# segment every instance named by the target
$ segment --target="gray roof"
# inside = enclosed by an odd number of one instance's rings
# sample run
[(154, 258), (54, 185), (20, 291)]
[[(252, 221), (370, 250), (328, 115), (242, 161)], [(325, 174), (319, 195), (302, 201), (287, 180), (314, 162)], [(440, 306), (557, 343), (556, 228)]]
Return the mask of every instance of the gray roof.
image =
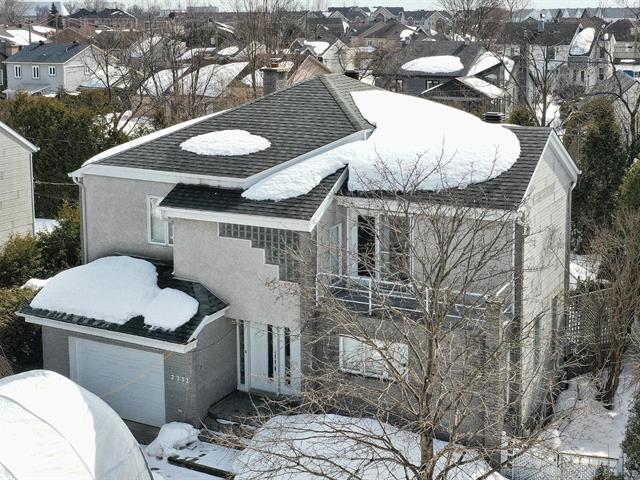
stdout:
[[(210, 118), (205, 119), (175, 132), (101, 160), (94, 164), (224, 177), (245, 178), (273, 167), (354, 133), (372, 127), (362, 116), (353, 101), (350, 91), (371, 90), (371, 86), (339, 74), (321, 75)], [(271, 142), (271, 147), (260, 152), (238, 156), (204, 156), (182, 150), (180, 144), (191, 137), (215, 131), (228, 129), (243, 129), (266, 138)]]
[[(442, 192), (412, 192), (412, 199), (439, 202), (445, 204), (456, 204), (508, 210), (515, 210), (521, 205), (532, 176), (553, 129), (546, 127), (523, 127), (511, 125), (504, 126), (514, 132), (520, 143), (520, 156), (511, 168), (494, 178), (483, 182), (470, 185), (463, 189), (454, 189)], [(350, 192), (343, 188), (342, 194), (348, 196), (362, 196), (371, 195), (370, 193)]]
[(123, 324), (117, 324), (98, 319), (65, 313), (33, 308), (28, 305), (19, 310), (21, 314), (54, 320), (66, 323), (126, 334), (134, 335), (177, 344), (186, 344), (201, 322), (207, 317), (227, 307), (226, 303), (220, 299), (199, 283), (176, 279), (172, 275), (173, 266), (153, 261), (158, 274), (158, 287), (163, 288), (171, 288), (179, 290), (196, 299), (199, 305), (197, 313), (186, 323), (172, 331), (151, 327), (145, 324), (142, 316), (135, 317)]
[(62, 43), (58, 44), (50, 43), (36, 43), (25, 47), (19, 52), (7, 59), (6, 62), (11, 63), (65, 63), (72, 58), (80, 53), (90, 45), (78, 43)]

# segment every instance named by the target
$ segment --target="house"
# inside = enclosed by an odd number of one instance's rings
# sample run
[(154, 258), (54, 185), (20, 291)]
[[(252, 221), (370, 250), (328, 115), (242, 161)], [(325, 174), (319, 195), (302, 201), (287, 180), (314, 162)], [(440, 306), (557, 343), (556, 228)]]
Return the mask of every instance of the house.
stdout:
[(39, 149), (5, 124), (0, 121), (0, 142), (1, 146), (0, 167), (0, 247), (13, 235), (25, 235), (34, 233), (34, 200), (32, 155)]
[(48, 44), (38, 43), (29, 45), (16, 54), (4, 61), (8, 71), (7, 88), (4, 92), (8, 98), (14, 97), (17, 92), (24, 92), (30, 95), (56, 93), (62, 90), (69, 91), (75, 91), (81, 84), (89, 79), (95, 71), (95, 59), (91, 45), (75, 43)]
[(469, 112), (482, 113), (489, 111), (509, 112), (514, 98), (514, 86), (507, 71), (507, 66), (513, 67), (510, 59), (504, 58), (487, 51), (479, 43), (446, 41), (417, 41), (402, 49), (394, 57), (394, 62), (389, 62), (373, 73), (376, 78), (376, 85), (390, 90), (418, 96), (423, 95), (435, 101), (455, 106)]
[[(333, 149), (361, 145), (375, 127), (363, 115), (355, 97), (404, 103), (427, 105), (485, 126), (479, 119), (432, 102), (380, 90), (343, 75), (321, 75), (279, 91), (274, 87), (284, 83), (285, 71), (265, 69), (265, 84), (271, 93), (237, 108), (188, 121), (101, 153), (70, 175), (81, 187), (83, 266), (53, 279), (21, 313), (27, 322), (42, 325), (44, 366), (71, 378), (99, 395), (126, 419), (157, 426), (172, 420), (198, 422), (206, 416), (209, 405), (237, 390), (295, 397), (307, 386), (304, 380), (316, 370), (315, 359), (337, 364), (346, 352), (337, 333), (326, 338), (327, 349), (315, 343), (315, 333), (325, 322), (306, 322), (317, 312), (314, 303), (301, 295), (301, 288), (314, 289), (329, 273), (343, 279), (357, 275), (366, 243), (363, 221), (375, 214), (375, 204), (360, 203), (348, 186), (348, 171), (338, 165), (308, 183), (310, 177), (288, 170)], [(515, 258), (515, 274), (491, 279), (492, 284), (504, 280), (519, 293), (512, 300), (523, 325), (536, 324), (536, 343), (528, 344), (537, 354), (510, 366), (522, 370), (522, 384), (513, 384), (512, 395), (522, 395), (518, 417), (530, 418), (542, 399), (522, 392), (523, 385), (533, 382), (531, 361), (551, 361), (547, 356), (568, 277), (567, 260), (571, 192), (578, 172), (552, 129), (507, 126), (495, 127), (520, 143), (512, 166), (494, 179), (459, 190), (462, 201), (508, 214), (507, 248), (496, 253), (510, 266)], [(148, 311), (131, 292), (141, 288), (154, 294), (143, 302), (168, 289), (191, 309)], [(109, 300), (97, 303), (75, 294), (75, 288), (98, 288), (98, 296), (108, 288), (135, 304), (116, 315)], [(268, 197), (258, 201), (263, 183), (280, 175), (294, 175), (278, 202), (271, 197), (274, 191), (265, 187)], [(553, 230), (554, 253), (547, 268), (536, 268), (548, 239), (539, 232)], [(386, 325), (371, 309), (359, 313), (365, 320)], [(367, 374), (351, 376), (345, 366), (345, 380), (378, 381)], [(376, 281), (360, 271), (360, 286)], [(162, 328), (152, 319), (159, 315), (171, 326)], [(406, 112), (390, 119), (404, 125)], [(143, 270), (140, 276), (128, 275), (131, 270)], [(81, 283), (65, 283), (74, 275)], [(173, 321), (178, 310), (180, 322)]]

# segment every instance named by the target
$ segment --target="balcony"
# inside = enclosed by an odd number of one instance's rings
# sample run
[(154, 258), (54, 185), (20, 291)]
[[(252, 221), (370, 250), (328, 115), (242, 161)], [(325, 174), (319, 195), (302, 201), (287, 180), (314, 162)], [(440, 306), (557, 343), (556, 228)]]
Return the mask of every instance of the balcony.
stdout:
[(506, 284), (491, 295), (450, 290), (442, 291), (438, 294), (431, 289), (427, 288), (422, 291), (416, 291), (414, 287), (407, 283), (397, 282), (345, 275), (319, 274), (317, 278), (316, 298), (318, 302), (324, 297), (328, 296), (352, 312), (370, 315), (379, 314), (383, 312), (405, 312), (409, 315), (430, 312), (437, 306), (448, 305), (447, 318), (452, 322), (458, 321), (463, 318), (482, 318), (487, 310), (489, 297), (494, 301), (501, 303), (502, 313), (506, 319), (511, 319), (513, 315), (513, 307), (510, 284)]

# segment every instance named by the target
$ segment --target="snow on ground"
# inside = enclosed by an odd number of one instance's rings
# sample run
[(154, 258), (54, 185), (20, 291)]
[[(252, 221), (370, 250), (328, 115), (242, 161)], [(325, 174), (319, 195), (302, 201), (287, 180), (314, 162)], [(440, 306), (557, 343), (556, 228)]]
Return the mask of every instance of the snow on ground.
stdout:
[(590, 374), (577, 377), (569, 381), (569, 388), (560, 394), (556, 406), (557, 415), (567, 415), (566, 419), (553, 425), (553, 430), (549, 432), (550, 441), (555, 450), (615, 458), (620, 457), (622, 453), (620, 445), (624, 438), (625, 429), (629, 416), (629, 410), (632, 405), (637, 388), (637, 384), (631, 363), (627, 362), (624, 366), (619, 386), (614, 399), (614, 408), (610, 410), (605, 409), (601, 403), (595, 399), (597, 391), (595, 382), (599, 379)]
[(201, 155), (219, 156), (225, 156), (246, 155), (264, 150), (270, 148), (271, 144), (266, 138), (252, 134), (245, 130), (221, 130), (192, 137), (188, 139), (180, 144), (181, 149), (187, 151)]
[(570, 288), (576, 288), (578, 281), (596, 280), (600, 264), (599, 260), (589, 255), (582, 255), (572, 254), (570, 261)]
[(588, 27), (579, 32), (574, 38), (570, 46), (570, 55), (584, 55), (588, 53), (594, 40), (595, 33), (595, 29), (591, 27)]
[(45, 286), (49, 281), (51, 279), (46, 279), (30, 278), (25, 284), (21, 286), (21, 289), (39, 290)]
[(149, 473), (139, 446), (121, 418), (100, 398), (59, 374), (42, 369), (2, 378), (0, 382), (0, 478), (19, 480), (69, 479), (112, 479), (149, 480)]
[(35, 218), (34, 225), (34, 229), (36, 234), (41, 233), (49, 233), (59, 227), (59, 223), (56, 219)]
[[(243, 197), (254, 200), (281, 200), (306, 194), (325, 177), (345, 166), (349, 166), (349, 190), (354, 191), (380, 190), (399, 191), (412, 189), (427, 190), (439, 190), (445, 188), (460, 188), (495, 177), (510, 168), (520, 155), (520, 146), (517, 137), (512, 132), (500, 125), (486, 123), (474, 116), (457, 109), (416, 97), (377, 90), (368, 90), (351, 94), (362, 115), (376, 127), (368, 139), (353, 141), (279, 171), (253, 185), (243, 193)], [(423, 118), (438, 118), (428, 130), (423, 127)]]
[(412, 60), (402, 65), (402, 70), (426, 73), (453, 73), (462, 70), (464, 67), (459, 57), (448, 55), (444, 55), (440, 56), (423, 57)]
[[(249, 445), (239, 456), (235, 464), (236, 480), (309, 480), (322, 478), (347, 479), (352, 478), (351, 473), (362, 479), (407, 479), (407, 473), (401, 465), (392, 461), (383, 443), (386, 439), (411, 462), (418, 465), (420, 456), (419, 439), (417, 435), (371, 419), (346, 417), (337, 415), (295, 415), (273, 417), (254, 436)], [(450, 480), (470, 480), (478, 478), (487, 473), (490, 469), (474, 450), (460, 447), (454, 457), (464, 456), (465, 464), (452, 469), (446, 477)], [(448, 444), (436, 440), (434, 449), (437, 453)], [(490, 480), (504, 479), (501, 475), (494, 473), (482, 478)], [(436, 468), (441, 471), (446, 465), (444, 457), (439, 460)]]
[(55, 275), (31, 302), (30, 307), (74, 314), (103, 320), (117, 324), (124, 324), (133, 317), (144, 316), (144, 322), (152, 327), (173, 330), (190, 320), (198, 310), (198, 302), (187, 294), (173, 289), (160, 289), (157, 285), (157, 273), (154, 265), (144, 260), (123, 256), (101, 258), (85, 265), (72, 268)]

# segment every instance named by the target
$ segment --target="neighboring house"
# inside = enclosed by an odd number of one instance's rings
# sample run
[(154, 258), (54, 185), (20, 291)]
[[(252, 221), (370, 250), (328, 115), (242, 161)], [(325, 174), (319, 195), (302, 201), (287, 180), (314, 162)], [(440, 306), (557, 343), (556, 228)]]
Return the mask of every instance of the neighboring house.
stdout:
[[(337, 366), (345, 352), (335, 331), (322, 345), (316, 344), (315, 329), (323, 329), (324, 321), (305, 321), (318, 313), (313, 303), (303, 298), (298, 287), (312, 288), (328, 274), (371, 282), (351, 259), (361, 258), (360, 230), (365, 227), (359, 216), (375, 215), (375, 201), (356, 208), (347, 189), (347, 171), (341, 169), (324, 177), (306, 194), (277, 201), (254, 201), (242, 196), (248, 188), (285, 166), (300, 162), (336, 146), (365, 139), (374, 127), (363, 117), (350, 94), (375, 88), (343, 75), (322, 75), (216, 115), (198, 118), (103, 152), (71, 175), (81, 188), (83, 258), (85, 263), (117, 254), (155, 259), (159, 285), (176, 287), (198, 301), (199, 307), (191, 320), (176, 329), (151, 328), (138, 317), (119, 323), (27, 306), (21, 312), (27, 322), (42, 325), (44, 368), (66, 375), (103, 397), (123, 418), (156, 426), (172, 420), (199, 423), (206, 415), (210, 404), (237, 390), (295, 397), (305, 388), (304, 379), (318, 368), (313, 359), (323, 357)], [(521, 142), (520, 156), (511, 168), (496, 178), (458, 191), (474, 207), (514, 213), (509, 218), (508, 251), (495, 252), (517, 271), (506, 276), (520, 322), (511, 324), (519, 336), (518, 325), (536, 325), (536, 342), (522, 345), (522, 365), (514, 358), (509, 368), (522, 369), (522, 384), (513, 384), (511, 392), (521, 400), (517, 415), (523, 419), (532, 417), (541, 399), (534, 396), (520, 397), (524, 385), (540, 380), (531, 376), (531, 361), (548, 361), (568, 276), (567, 261), (571, 192), (578, 171), (552, 129), (508, 126)], [(224, 135), (239, 128), (269, 141), (256, 152), (242, 155), (235, 149), (218, 153), (206, 150), (196, 154), (184, 149), (186, 141), (203, 134)], [(548, 267), (540, 268), (540, 256), (553, 237), (554, 250)], [(376, 313), (363, 312), (363, 317), (389, 327)], [(355, 382), (376, 380), (344, 373)], [(281, 75), (277, 69), (266, 69), (265, 74)], [(497, 328), (505, 319), (495, 318)], [(486, 385), (501, 390), (505, 385)]]
[(389, 90), (418, 96), (423, 95), (433, 100), (460, 108), (468, 112), (481, 113), (489, 111), (509, 112), (513, 101), (514, 88), (505, 67), (513, 63), (507, 58), (501, 59), (477, 43), (450, 41), (417, 41), (402, 49), (394, 57), (394, 61), (382, 66), (379, 71), (374, 71), (377, 85)]
[(65, 18), (65, 26), (70, 27), (79, 28), (87, 26), (96, 27), (105, 27), (125, 29), (134, 29), (138, 27), (138, 21), (135, 16), (125, 11), (118, 8), (106, 8), (100, 11), (93, 10), (91, 11), (84, 8), (81, 8)]
[(39, 149), (2, 122), (0, 122), (0, 250), (11, 235), (24, 235), (34, 233), (34, 203), (32, 155)]
[(17, 92), (24, 92), (30, 95), (56, 93), (62, 90), (73, 92), (82, 84), (90, 79), (95, 69), (95, 59), (92, 53), (92, 47), (85, 44), (74, 43), (52, 44), (36, 43), (24, 48), (18, 53), (8, 58), (5, 62), (8, 74), (7, 88), (4, 92), (8, 98), (14, 97)]

